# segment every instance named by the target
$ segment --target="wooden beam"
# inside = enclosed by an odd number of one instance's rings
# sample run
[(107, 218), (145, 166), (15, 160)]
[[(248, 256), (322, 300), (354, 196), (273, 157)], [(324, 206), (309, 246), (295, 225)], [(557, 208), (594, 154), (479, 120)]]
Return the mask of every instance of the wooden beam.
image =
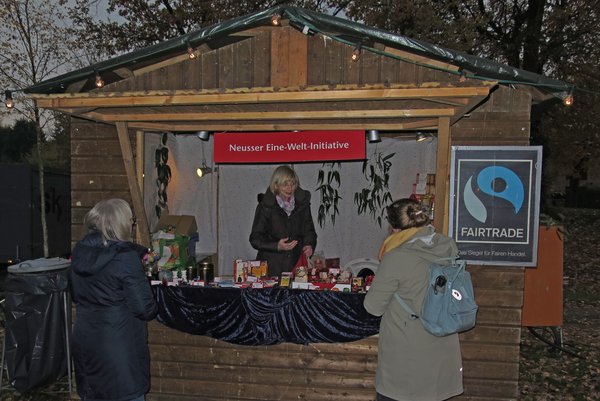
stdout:
[(145, 212), (142, 194), (137, 180), (131, 145), (128, 134), (128, 126), (126, 122), (117, 122), (116, 126), (120, 145), (131, 196), (133, 205), (133, 210), (139, 226), (140, 236), (139, 240), (142, 245), (149, 247), (151, 243), (148, 221)]
[(450, 119), (447, 117), (440, 117), (438, 125), (438, 139), (437, 144), (436, 167), (435, 196), (434, 224), (437, 232), (447, 234), (448, 232), (448, 212), (449, 188), (450, 146), (451, 142), (450, 131)]
[(112, 122), (121, 121), (203, 121), (270, 120), (280, 120), (329, 119), (370, 118), (368, 119), (391, 118), (432, 117), (444, 116), (449, 117), (454, 115), (454, 109), (450, 108), (438, 109), (371, 110), (369, 110), (290, 111), (215, 112), (169, 113), (167, 111), (154, 113), (102, 113), (100, 109), (95, 113), (90, 113), (102, 121)]
[(84, 87), (88, 80), (84, 79), (79, 81), (74, 82), (67, 86), (67, 88), (65, 92), (70, 93), (76, 93), (78, 92)]
[[(145, 136), (143, 131), (137, 130), (135, 140), (136, 138), (136, 151), (135, 164), (136, 180), (138, 184), (141, 193), (143, 198), (144, 188), (144, 177), (145, 141)], [(137, 238), (142, 238), (144, 232), (146, 232), (141, 229), (141, 225), (137, 225), (136, 230)], [(149, 221), (145, 212), (145, 208), (143, 208), (142, 212), (144, 215), (144, 220), (147, 222)], [(147, 227), (150, 224), (146, 223)], [(150, 232), (149, 227), (148, 228), (148, 232)]]
[(436, 98), (430, 97), (432, 98), (425, 98), (420, 100), (422, 100), (430, 102), (442, 104), (449, 105), (457, 107), (461, 107), (467, 105), (469, 102), (470, 97), (454, 98)]
[(420, 121), (414, 121), (407, 123), (398, 122), (390, 123), (381, 123), (374, 121), (368, 124), (364, 123), (349, 124), (341, 122), (335, 123), (325, 123), (321, 122), (313, 123), (306, 121), (300, 123), (294, 122), (278, 123), (266, 122), (251, 124), (238, 124), (234, 123), (228, 124), (222, 122), (205, 124), (192, 123), (172, 124), (168, 123), (140, 122), (133, 122), (128, 124), (132, 128), (147, 131), (170, 131), (174, 132), (183, 131), (196, 131), (202, 129), (212, 131), (224, 132), (229, 131), (280, 131), (303, 130), (363, 130), (372, 129), (398, 131), (404, 130), (425, 129), (437, 129), (438, 119), (428, 119)]
[(463, 116), (476, 108), (480, 104), (486, 100), (489, 96), (477, 96), (469, 98), (469, 103), (465, 105), (457, 110), (455, 115), (451, 117), (450, 124), (453, 125), (460, 120)]
[(453, 87), (387, 88), (331, 90), (324, 87), (307, 88), (303, 90), (289, 91), (276, 91), (272, 88), (256, 88), (246, 91), (242, 89), (215, 93), (211, 91), (183, 91), (143, 92), (109, 93), (105, 94), (97, 93), (83, 95), (79, 94), (68, 95), (64, 94), (45, 95), (33, 94), (28, 96), (37, 101), (38, 107), (54, 109), (86, 107), (120, 107), (143, 106), (186, 105), (257, 103), (334, 101), (353, 100), (374, 100), (471, 97), (476, 96), (487, 96), (490, 89), (487, 85), (480, 87)]

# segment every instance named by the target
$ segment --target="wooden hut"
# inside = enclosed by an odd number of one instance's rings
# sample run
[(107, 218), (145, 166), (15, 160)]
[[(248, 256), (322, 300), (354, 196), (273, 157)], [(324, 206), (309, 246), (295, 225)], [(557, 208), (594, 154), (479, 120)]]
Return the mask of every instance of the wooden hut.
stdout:
[[(231, 131), (273, 131), (347, 129), (398, 132), (430, 131), (437, 135), (436, 227), (447, 233), (448, 184), (451, 145), (529, 145), (531, 104), (567, 96), (569, 88), (565, 83), (341, 19), (283, 5), (209, 27), (60, 76), (26, 89), (40, 107), (72, 115), (71, 151), (72, 217), (72, 243), (84, 236), (83, 215), (100, 199), (117, 196), (131, 201), (138, 219), (138, 240), (147, 243), (149, 230), (140, 189), (144, 136), (155, 132)], [(154, 322), (150, 324), (152, 390), (147, 399), (159, 401), (204, 400), (374, 400), (374, 377), (377, 360), (377, 340), (373, 337), (351, 343), (298, 345), (286, 343), (272, 346), (237, 346), (208, 337), (188, 335)], [(465, 391), (459, 399), (483, 401), (517, 400), (524, 274), (522, 267), (487, 267), (470, 265), (480, 310), (476, 328), (461, 335)], [(96, 86), (96, 78), (105, 81), (102, 87)], [(352, 60), (353, 52), (360, 53), (357, 61)]]

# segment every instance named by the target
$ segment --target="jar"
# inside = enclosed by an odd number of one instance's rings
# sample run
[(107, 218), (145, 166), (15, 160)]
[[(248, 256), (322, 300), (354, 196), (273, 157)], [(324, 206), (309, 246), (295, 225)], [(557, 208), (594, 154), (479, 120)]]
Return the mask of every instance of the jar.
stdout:
[(214, 279), (214, 266), (212, 263), (204, 261), (198, 264), (198, 277), (202, 280), (204, 281), (205, 285), (207, 284)]

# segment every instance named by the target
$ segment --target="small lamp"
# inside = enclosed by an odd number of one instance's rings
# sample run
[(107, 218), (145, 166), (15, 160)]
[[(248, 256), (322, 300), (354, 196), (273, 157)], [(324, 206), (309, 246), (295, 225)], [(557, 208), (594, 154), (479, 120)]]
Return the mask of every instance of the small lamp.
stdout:
[(378, 130), (368, 130), (367, 133), (367, 137), (369, 142), (379, 142), (381, 141)]
[(213, 169), (207, 165), (205, 160), (203, 160), (202, 163), (201, 167), (197, 168), (196, 173), (197, 174), (199, 178), (202, 178), (204, 176), (213, 172)]
[(196, 172), (199, 178), (201, 178), (206, 175), (212, 173), (212, 168), (211, 168), (207, 166), (203, 166), (205, 167), (201, 167), (197, 168)]
[(194, 59), (197, 57), (194, 49), (189, 42), (190, 41), (186, 41), (187, 45), (187, 49), (188, 57), (190, 60)]
[(14, 108), (14, 101), (12, 97), (12, 93), (10, 90), (6, 90), (5, 93), (5, 104), (6, 108), (10, 109)]
[(351, 58), (352, 61), (356, 62), (360, 59), (362, 50), (362, 44), (358, 44), (352, 53)]
[(100, 74), (97, 70), (96, 72), (95, 79), (95, 85), (97, 88), (101, 88), (103, 87), (105, 83)]
[(204, 141), (208, 141), (209, 139), (210, 134), (209, 131), (202, 130), (196, 132), (196, 136), (200, 139)]
[(563, 103), (566, 106), (572, 106), (574, 102), (573, 94), (571, 93), (570, 93), (564, 98)]
[(417, 142), (421, 142), (425, 141), (429, 138), (428, 135), (422, 132), (418, 132), (416, 135), (416, 138), (415, 138)]
[(275, 14), (271, 16), (271, 22), (273, 26), (277, 26), (281, 25), (281, 18), (282, 18), (280, 14)]

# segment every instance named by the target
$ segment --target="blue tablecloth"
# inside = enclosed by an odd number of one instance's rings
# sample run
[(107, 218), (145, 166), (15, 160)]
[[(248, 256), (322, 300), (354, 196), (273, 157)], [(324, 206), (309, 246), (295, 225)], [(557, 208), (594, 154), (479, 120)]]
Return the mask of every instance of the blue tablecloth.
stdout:
[(327, 291), (295, 290), (285, 288), (246, 289), (196, 287), (184, 285), (168, 287), (159, 285), (152, 288), (159, 306), (157, 320), (170, 327), (188, 333), (209, 336), (232, 343), (244, 345), (268, 345), (286, 342), (302, 344), (325, 342), (346, 342), (358, 340), (378, 333), (380, 318), (370, 315), (363, 307), (364, 294)]

